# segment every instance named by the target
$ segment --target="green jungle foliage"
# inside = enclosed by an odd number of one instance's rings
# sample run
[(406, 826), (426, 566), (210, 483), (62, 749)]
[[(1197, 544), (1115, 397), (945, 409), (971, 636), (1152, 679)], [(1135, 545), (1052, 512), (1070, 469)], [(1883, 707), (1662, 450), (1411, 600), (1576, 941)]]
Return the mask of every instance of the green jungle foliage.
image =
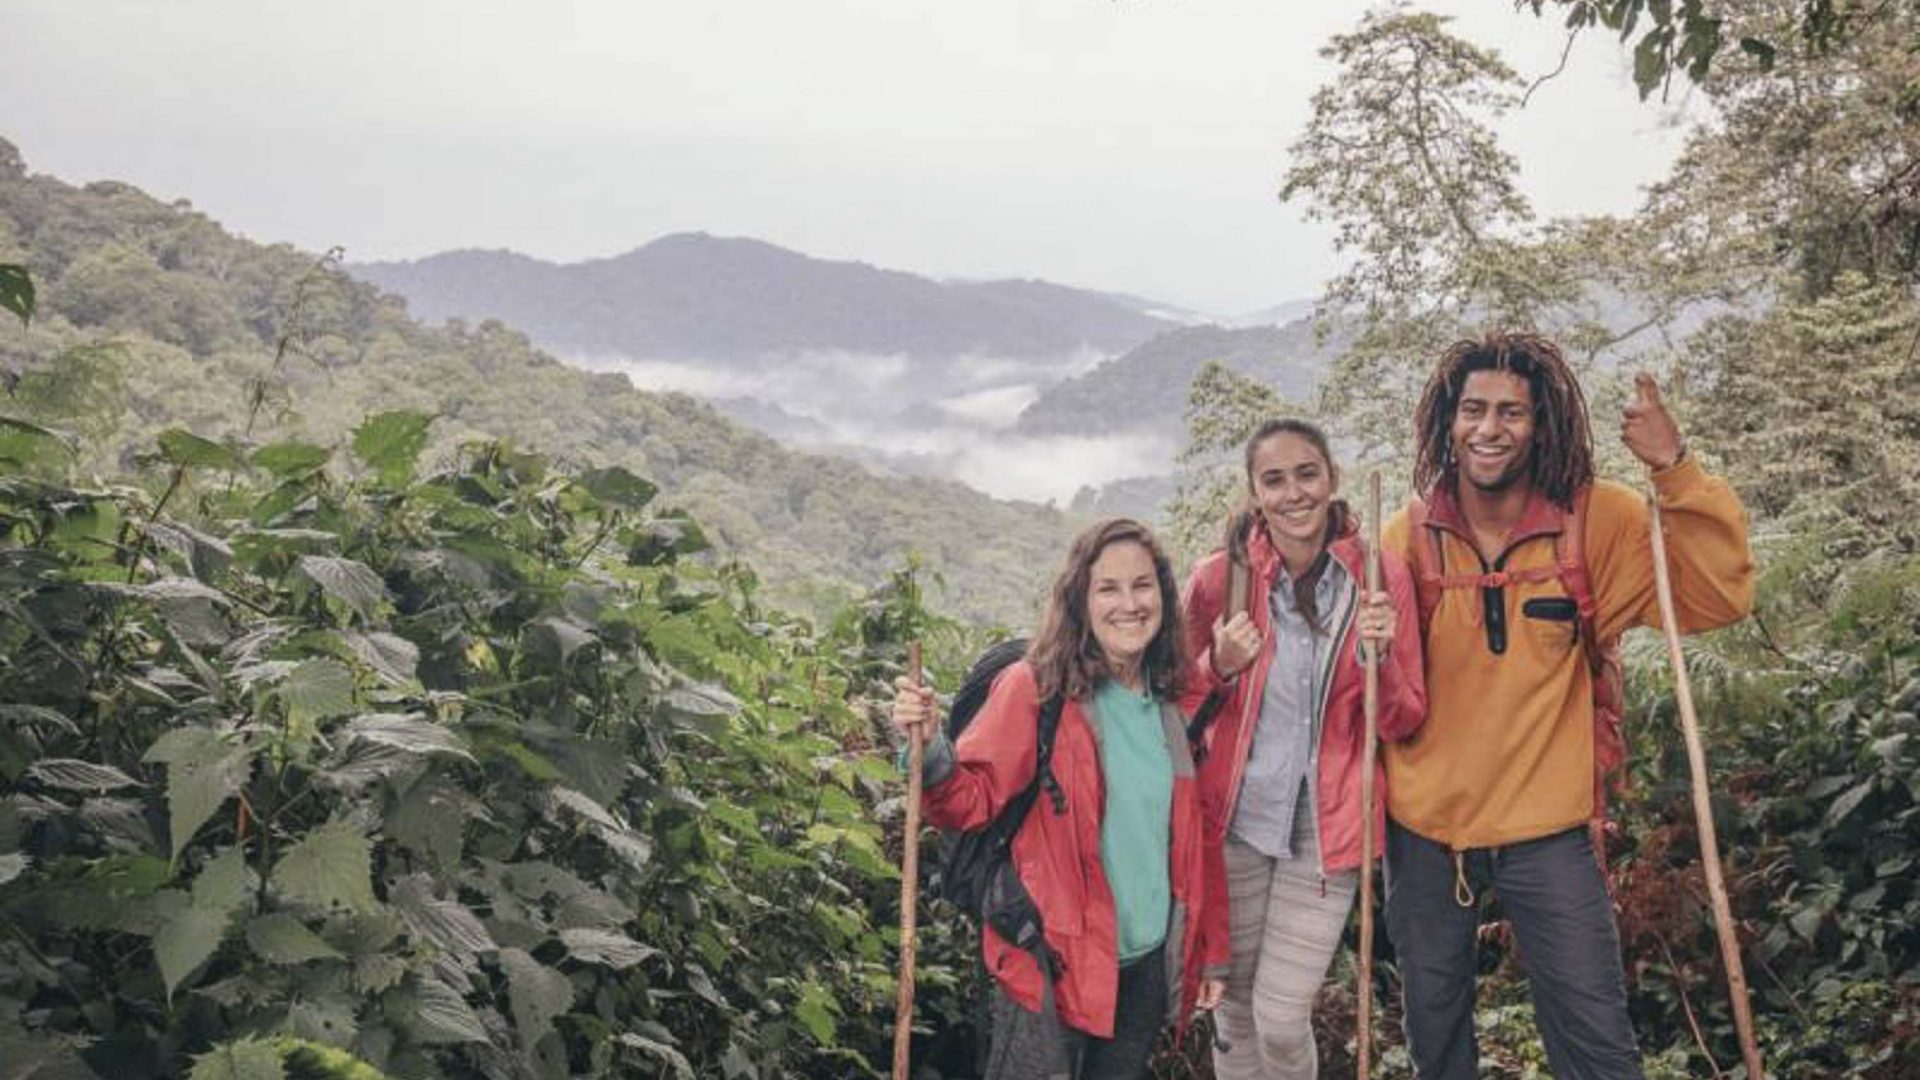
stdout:
[[(506, 438), (579, 465), (621, 465), (654, 478), (699, 519), (720, 550), (750, 557), (775, 598), (819, 614), (854, 596), (918, 551), (943, 572), (933, 591), (942, 608), (979, 621), (1025, 623), (1036, 608), (1043, 573), (1074, 530), (1075, 519), (1046, 507), (996, 501), (951, 481), (879, 478), (847, 461), (795, 453), (737, 426), (687, 395), (640, 392), (621, 375), (580, 372), (534, 350), (524, 335), (497, 322), (426, 328), (408, 317), (402, 302), (338, 271), (338, 251), (322, 257), (234, 237), (183, 201), (165, 205), (124, 183), (98, 182), (79, 188), (28, 172), (14, 148), (0, 139), (0, 264), (24, 264), (38, 288), (38, 311), (25, 337), (13, 326), (0, 339), (8, 380), (39, 380), (39, 414), (90, 429), (83, 466), (110, 474), (161, 431), (178, 425), (209, 436), (290, 437), (328, 444), (372, 412), (407, 407), (436, 416), (428, 451), (437, 455), (474, 438)], [(88, 379), (66, 370), (77, 347), (91, 350)], [(15, 279), (0, 270), (0, 303), (14, 311)]]
[[(60, 433), (14, 420), (0, 502), (0, 1072), (9, 1077), (367, 1078), (604, 1076), (847, 1077), (883, 1068), (893, 995), (898, 882), (878, 806), (900, 788), (862, 698), (896, 673), (904, 634), (927, 635), (944, 672), (967, 632), (923, 616), (911, 570), (823, 632), (760, 605), (750, 571), (687, 561), (705, 542), (684, 513), (656, 510), (654, 484), (620, 467), (569, 471), (495, 441), (462, 445), (446, 468), (417, 477), (430, 418), (404, 409), (366, 418), (343, 449), (290, 439), (258, 445), (167, 429), (129, 480), (75, 482)], [(921, 996), (929, 1015), (951, 1014), (953, 945), (936, 926), (922, 955)]]

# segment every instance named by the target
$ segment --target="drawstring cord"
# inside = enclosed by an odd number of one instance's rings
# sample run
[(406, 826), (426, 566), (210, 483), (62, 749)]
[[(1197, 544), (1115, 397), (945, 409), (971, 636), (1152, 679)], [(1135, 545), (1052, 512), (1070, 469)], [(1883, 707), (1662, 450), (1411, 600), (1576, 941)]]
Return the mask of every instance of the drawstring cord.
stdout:
[(1472, 907), (1476, 898), (1467, 880), (1464, 865), (1464, 856), (1462, 852), (1457, 851), (1453, 853), (1455, 871), (1454, 900), (1460, 907), (1467, 908)]

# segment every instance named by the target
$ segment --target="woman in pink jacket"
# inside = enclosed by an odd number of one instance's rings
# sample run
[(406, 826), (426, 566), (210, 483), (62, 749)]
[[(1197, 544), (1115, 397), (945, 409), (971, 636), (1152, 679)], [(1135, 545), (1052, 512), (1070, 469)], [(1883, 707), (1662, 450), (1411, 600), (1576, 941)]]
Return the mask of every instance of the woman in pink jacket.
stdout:
[[(1215, 1074), (1221, 1080), (1310, 1080), (1317, 1075), (1317, 1051), (1310, 1025), (1313, 1001), (1340, 940), (1357, 886), (1362, 827), (1374, 829), (1377, 852), (1383, 843), (1384, 769), (1375, 774), (1375, 818), (1363, 824), (1360, 796), (1364, 730), (1361, 640), (1381, 647), (1379, 733), (1388, 740), (1406, 739), (1424, 719), (1425, 701), (1419, 622), (1414, 588), (1404, 563), (1382, 552), (1383, 592), (1366, 593), (1363, 548), (1354, 516), (1336, 495), (1339, 477), (1323, 433), (1301, 420), (1274, 420), (1259, 427), (1245, 447), (1249, 505), (1231, 520), (1226, 548), (1203, 559), (1191, 575), (1184, 603), (1186, 633), (1192, 651), (1219, 679), (1232, 681), (1227, 700), (1207, 733), (1200, 782), (1212, 842), (1223, 844), (1225, 882), (1211, 886), (1228, 897), (1224, 922), (1209, 929), (1231, 942), (1231, 961), (1218, 1016)], [(1245, 557), (1249, 597), (1236, 604), (1228, 598), (1230, 553)]]

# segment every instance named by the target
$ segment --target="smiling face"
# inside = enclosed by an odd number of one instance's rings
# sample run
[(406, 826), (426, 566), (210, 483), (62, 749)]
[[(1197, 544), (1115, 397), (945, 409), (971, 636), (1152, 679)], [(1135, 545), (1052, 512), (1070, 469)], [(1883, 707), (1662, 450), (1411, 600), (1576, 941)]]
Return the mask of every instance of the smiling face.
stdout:
[(1305, 436), (1291, 432), (1279, 432), (1257, 443), (1250, 460), (1249, 485), (1255, 502), (1276, 545), (1318, 549), (1325, 541), (1331, 502), (1337, 489), (1337, 472), (1315, 444)]
[(1508, 491), (1526, 480), (1530, 471), (1534, 428), (1534, 402), (1527, 378), (1507, 371), (1489, 369), (1471, 372), (1464, 381), (1451, 429), (1452, 450), (1462, 480), (1485, 494)]
[(1130, 540), (1114, 542), (1103, 548), (1089, 569), (1087, 622), (1110, 667), (1116, 672), (1135, 672), (1161, 625), (1162, 599), (1154, 561), (1146, 546)]

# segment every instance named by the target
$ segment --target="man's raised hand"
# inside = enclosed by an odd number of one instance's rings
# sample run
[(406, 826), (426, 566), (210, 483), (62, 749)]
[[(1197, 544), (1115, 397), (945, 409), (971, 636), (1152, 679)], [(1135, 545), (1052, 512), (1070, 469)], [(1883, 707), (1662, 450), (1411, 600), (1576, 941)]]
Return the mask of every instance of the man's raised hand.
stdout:
[(1642, 372), (1635, 376), (1635, 393), (1623, 412), (1621, 435), (1626, 446), (1643, 463), (1656, 470), (1668, 468), (1678, 462), (1684, 453), (1684, 442), (1676, 422), (1663, 404), (1658, 386), (1649, 374)]

